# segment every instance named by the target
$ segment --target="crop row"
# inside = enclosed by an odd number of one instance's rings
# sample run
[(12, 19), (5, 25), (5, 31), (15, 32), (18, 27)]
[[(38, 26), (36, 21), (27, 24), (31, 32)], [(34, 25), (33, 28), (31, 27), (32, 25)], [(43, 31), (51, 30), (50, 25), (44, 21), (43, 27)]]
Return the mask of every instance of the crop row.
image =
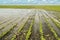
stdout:
[(44, 35), (43, 32), (43, 27), (41, 17), (41, 13), (39, 17), (40, 21), (39, 20), (40, 27), (39, 29), (40, 33), (41, 36), (40, 37), (41, 40), (45, 40), (44, 36), (42, 35)]
[(17, 25), (15, 24), (11, 25), (11, 29), (10, 27), (9, 29), (5, 31), (0, 34), (0, 38), (1, 38), (6, 34)]
[[(20, 33), (23, 28), (27, 22), (29, 18), (29, 16), (27, 19), (23, 20), (25, 22), (21, 24), (17, 32), (18, 33)], [(15, 34), (16, 35), (12, 35), (14, 36), (10, 39), (13, 40), (15, 39), (17, 35)]]
[(34, 20), (32, 20), (32, 21), (27, 34), (26, 37), (26, 39), (24, 40), (28, 40), (31, 34), (33, 23), (34, 25)]
[(49, 28), (52, 32), (57, 40), (60, 40), (60, 38), (58, 36), (56, 32), (52, 27), (48, 21), (48, 19), (44, 16), (46, 22)]

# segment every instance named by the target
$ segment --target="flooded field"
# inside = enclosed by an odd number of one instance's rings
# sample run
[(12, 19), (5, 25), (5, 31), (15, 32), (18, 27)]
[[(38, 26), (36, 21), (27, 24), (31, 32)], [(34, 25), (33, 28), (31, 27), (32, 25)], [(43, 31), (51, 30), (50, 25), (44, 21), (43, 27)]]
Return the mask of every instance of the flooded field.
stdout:
[(42, 9), (2, 9), (1, 7), (0, 12), (0, 40), (60, 40), (60, 12), (56, 11), (49, 11)]

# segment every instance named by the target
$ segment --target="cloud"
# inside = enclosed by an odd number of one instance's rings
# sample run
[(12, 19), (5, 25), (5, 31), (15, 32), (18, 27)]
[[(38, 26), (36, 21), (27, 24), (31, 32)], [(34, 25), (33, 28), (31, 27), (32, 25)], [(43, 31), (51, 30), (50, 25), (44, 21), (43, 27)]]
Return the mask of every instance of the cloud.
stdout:
[(44, 1), (48, 1), (46, 0), (41, 0)]
[(12, 0), (13, 2), (17, 2), (19, 0)]
[(60, 0), (0, 0), (0, 4), (6, 4), (4, 3), (9, 4), (60, 4)]
[(31, 2), (35, 0), (33, 0), (28, 0), (28, 2)]
[(28, 0), (29, 3), (31, 0)]
[(50, 1), (50, 3), (55, 3), (55, 1)]

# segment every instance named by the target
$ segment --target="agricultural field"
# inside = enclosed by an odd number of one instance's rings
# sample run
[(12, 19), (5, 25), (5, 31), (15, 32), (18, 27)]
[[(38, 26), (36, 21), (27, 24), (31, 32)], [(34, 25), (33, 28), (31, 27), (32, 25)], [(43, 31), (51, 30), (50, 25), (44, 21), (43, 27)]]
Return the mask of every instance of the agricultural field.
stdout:
[(0, 8), (0, 40), (60, 40), (60, 12), (59, 11), (55, 11), (40, 9), (13, 9), (9, 8), (11, 9), (7, 8)]

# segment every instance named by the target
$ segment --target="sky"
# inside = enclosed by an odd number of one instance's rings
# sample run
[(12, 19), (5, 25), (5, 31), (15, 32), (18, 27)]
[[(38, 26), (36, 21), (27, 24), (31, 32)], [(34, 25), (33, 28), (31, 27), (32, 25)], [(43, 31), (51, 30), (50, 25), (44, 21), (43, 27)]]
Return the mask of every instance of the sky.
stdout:
[(36, 5), (45, 4), (60, 4), (60, 0), (0, 0), (0, 4), (36, 4), (34, 5), (38, 4)]

